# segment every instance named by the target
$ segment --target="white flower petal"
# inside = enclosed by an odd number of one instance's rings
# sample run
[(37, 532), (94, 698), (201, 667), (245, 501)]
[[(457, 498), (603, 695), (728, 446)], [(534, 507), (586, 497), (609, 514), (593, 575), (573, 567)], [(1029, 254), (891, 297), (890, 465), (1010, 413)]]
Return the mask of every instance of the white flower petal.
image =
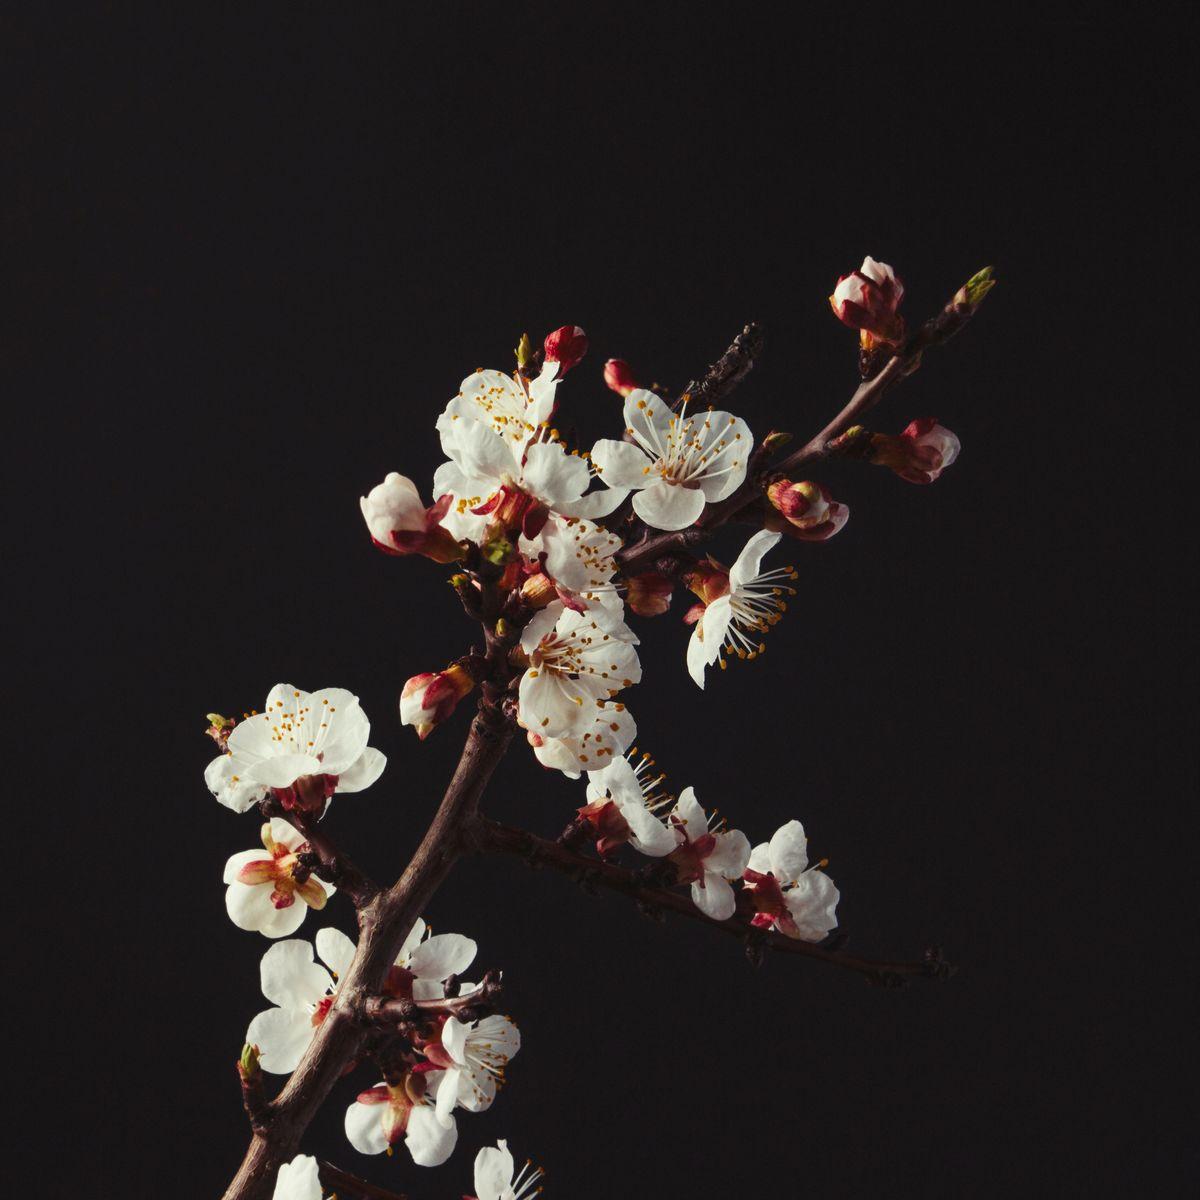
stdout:
[(299, 1008), (319, 1003), (333, 983), (329, 972), (313, 961), (313, 945), (304, 939), (293, 939), (272, 945), (263, 956), (260, 966), (260, 976), (262, 991), (267, 1000), (283, 1008)]
[(740, 878), (745, 870), (750, 854), (750, 844), (745, 834), (739, 830), (730, 830), (716, 834), (716, 844), (712, 852), (705, 860), (705, 868), (707, 872), (716, 872), (730, 880)]
[(347, 1108), (344, 1124), (346, 1134), (352, 1146), (361, 1153), (371, 1155), (383, 1153), (387, 1149), (388, 1143), (383, 1129), (382, 1118), (386, 1108), (385, 1104), (364, 1104), (356, 1101)]
[(641, 490), (660, 477), (652, 470), (652, 461), (640, 447), (630, 443), (611, 439), (603, 439), (595, 443), (591, 453), (591, 459), (602, 482), (611, 488), (631, 490)]
[(578, 500), (591, 482), (587, 463), (577, 455), (570, 455), (558, 442), (540, 442), (527, 449), (522, 475), (525, 489), (556, 509), (562, 503)]
[(423, 919), (418, 918), (406, 937), (396, 959), (396, 965), (407, 966), (410, 956), (424, 938), (427, 927)]
[(409, 968), (415, 975), (424, 979), (443, 981), (453, 974), (461, 974), (471, 963), (477, 954), (477, 945), (471, 938), (455, 933), (433, 935), (414, 949), (409, 957)]
[(689, 786), (681, 792), (672, 811), (672, 816), (682, 823), (684, 832), (689, 841), (694, 841), (708, 832), (707, 818), (703, 808), (695, 797), (694, 788)]
[(322, 1191), (319, 1176), (317, 1160), (309, 1155), (297, 1155), (291, 1162), (280, 1165), (273, 1194), (273, 1200), (322, 1200)]
[(324, 927), (316, 933), (315, 942), (318, 955), (339, 978), (344, 976), (349, 969), (356, 951), (355, 943), (343, 932), (333, 927)]
[(350, 767), (338, 774), (337, 793), (354, 793), (364, 790), (379, 779), (386, 765), (386, 756), (376, 749), (368, 746)]
[(453, 1117), (439, 1118), (434, 1106), (420, 1105), (411, 1110), (406, 1135), (406, 1145), (415, 1164), (428, 1167), (439, 1166), (449, 1158), (457, 1142), (457, 1127)]
[(635, 495), (633, 503), (634, 511), (648, 526), (665, 531), (679, 530), (693, 525), (703, 512), (706, 502), (703, 490), (668, 483), (660, 479)]
[(763, 530), (752, 536), (747, 542), (730, 570), (729, 577), (730, 590), (735, 591), (758, 577), (762, 560), (766, 553), (780, 541), (782, 534)]
[(706, 872), (704, 878), (704, 887), (698, 882), (691, 884), (691, 896), (697, 908), (711, 919), (721, 921), (726, 920), (734, 914), (736, 907), (736, 900), (732, 889), (727, 881), (716, 873)]
[(478, 1200), (504, 1200), (504, 1191), (511, 1188), (515, 1168), (513, 1158), (507, 1147), (506, 1141), (500, 1139), (496, 1147), (484, 1147), (477, 1154), (474, 1165), (474, 1189)]
[(220, 803), (236, 812), (246, 812), (266, 795), (266, 788), (239, 773), (240, 769), (231, 754), (223, 754), (211, 762), (205, 771), (205, 783)]
[(259, 1047), (262, 1070), (276, 1074), (287, 1074), (294, 1071), (311, 1040), (314, 1032), (311, 1013), (307, 1009), (275, 1007), (261, 1012), (253, 1018), (246, 1032), (246, 1042)]
[(808, 867), (807, 840), (802, 824), (797, 820), (792, 819), (780, 827), (772, 837), (769, 846), (769, 869), (781, 883), (788, 884), (796, 882)]

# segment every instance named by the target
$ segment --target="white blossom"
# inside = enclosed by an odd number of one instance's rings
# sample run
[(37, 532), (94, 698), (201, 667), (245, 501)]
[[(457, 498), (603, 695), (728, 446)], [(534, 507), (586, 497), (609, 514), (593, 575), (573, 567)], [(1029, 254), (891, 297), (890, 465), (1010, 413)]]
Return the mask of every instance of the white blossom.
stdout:
[(706, 504), (720, 502), (738, 488), (744, 480), (754, 439), (744, 421), (723, 411), (706, 410), (688, 415), (686, 402), (677, 415), (663, 399), (644, 389), (634, 389), (625, 399), (623, 413), (630, 441), (603, 439), (592, 448), (591, 459), (602, 481), (612, 488), (636, 490), (633, 509), (647, 525), (664, 530), (679, 530), (697, 521)]
[(440, 1115), (445, 1116), (457, 1106), (473, 1112), (485, 1111), (492, 1104), (498, 1085), (504, 1081), (504, 1072), (508, 1062), (520, 1049), (521, 1042), (518, 1029), (508, 1016), (491, 1015), (470, 1023), (463, 1023), (451, 1015), (446, 1019), (441, 1032), (441, 1046), (449, 1064), (438, 1095), (437, 1108)]
[(837, 926), (836, 909), (840, 895), (831, 878), (820, 869), (824, 862), (808, 867), (807, 840), (802, 824), (793, 819), (777, 830), (769, 842), (753, 847), (745, 872), (745, 884), (757, 910), (753, 923), (759, 927), (774, 927), (788, 936), (810, 942), (820, 942)]
[(540, 1191), (539, 1181), (545, 1173), (527, 1160), (519, 1172), (515, 1174), (515, 1165), (505, 1140), (499, 1139), (496, 1147), (484, 1147), (477, 1154), (474, 1165), (474, 1187), (476, 1200), (525, 1200)]
[[(604, 832), (611, 824), (605, 820), (604, 810), (610, 802), (619, 815), (618, 828), (613, 834), (628, 833), (620, 840), (628, 840), (635, 849), (648, 856), (661, 857), (671, 853), (677, 847), (677, 835), (656, 813), (670, 802), (670, 797), (656, 792), (665, 777), (653, 770), (654, 764), (649, 755), (643, 754), (634, 765), (627, 756), (615, 758), (601, 769), (589, 771), (587, 791), (588, 809), (596, 811), (598, 832)], [(618, 829), (622, 822), (627, 830)]]
[(632, 715), (623, 703), (608, 701), (595, 708), (592, 724), (581, 733), (557, 737), (546, 737), (533, 730), (528, 730), (527, 737), (537, 759), (543, 766), (560, 771), (569, 778), (579, 778), (583, 772), (619, 758), (631, 746), (636, 735), (636, 724)]
[(281, 818), (273, 818), (261, 827), (262, 848), (243, 851), (231, 856), (224, 867), (223, 880), (227, 885), (226, 906), (229, 916), (239, 928), (260, 932), (271, 938), (285, 937), (297, 931), (309, 907), (320, 911), (336, 888), (311, 874), (300, 884), (294, 874), (299, 854), (307, 845), (303, 836), (289, 823)]
[(727, 592), (708, 603), (696, 622), (687, 649), (686, 659), (689, 675), (703, 689), (706, 669), (727, 652), (746, 658), (754, 658), (766, 648), (748, 636), (750, 632), (762, 634), (776, 622), (786, 607), (784, 596), (793, 592), (782, 580), (795, 578), (795, 571), (790, 567), (761, 572), (759, 568), (764, 555), (779, 542), (781, 534), (761, 531), (749, 539), (729, 572)]
[(739, 830), (710, 829), (709, 820), (689, 786), (681, 794), (669, 817), (678, 843), (669, 857), (676, 868), (678, 882), (691, 884), (692, 900), (700, 910), (714, 920), (725, 920), (733, 915), (737, 903), (729, 881), (741, 878), (749, 859), (750, 849), (748, 838)]
[(384, 754), (367, 745), (371, 726), (355, 695), (344, 689), (330, 687), (311, 694), (287, 684), (277, 684), (268, 695), (263, 712), (249, 713), (229, 734), (226, 753), (210, 763), (205, 775), (207, 785), (221, 803), (240, 813), (246, 811), (273, 790), (286, 791), (301, 781), (320, 780), (321, 799), (336, 792), (358, 792), (376, 781), (387, 763)]
[(436, 423), (447, 460), (434, 474), (434, 494), (454, 496), (442, 523), (456, 538), (477, 541), (488, 523), (487, 514), (471, 511), (482, 507), (502, 488), (519, 491), (564, 516), (597, 518), (611, 512), (625, 497), (628, 491), (604, 488), (585, 496), (593, 475), (586, 458), (568, 453), (546, 426), (554, 399), (531, 383), (528, 396), (519, 382), (496, 371), (481, 371), (465, 380), (459, 395), (451, 400)]
[(409, 1072), (397, 1083), (392, 1085), (382, 1082), (360, 1094), (347, 1110), (344, 1125), (349, 1142), (362, 1154), (380, 1154), (403, 1138), (414, 1163), (428, 1167), (438, 1166), (449, 1158), (457, 1141), (457, 1128), (453, 1115), (439, 1115), (436, 1108), (438, 1094), (447, 1073), (440, 1070), (422, 1070), (418, 1067)]
[(290, 939), (271, 946), (263, 957), (260, 967), (262, 993), (274, 1006), (256, 1015), (248, 1027), (245, 1040), (258, 1048), (262, 1070), (284, 1075), (294, 1070), (307, 1047), (316, 1028), (323, 1022), (336, 996), (336, 981), (349, 967), (355, 952), (354, 942), (338, 930), (326, 926), (316, 934), (316, 950), (329, 969), (314, 961), (313, 946), (304, 939)]
[(579, 613), (557, 600), (536, 614), (524, 629), (520, 645), (530, 661), (519, 685), (520, 721), (525, 728), (544, 737), (558, 738), (579, 736), (594, 728), (597, 708), (641, 679), (641, 667), (634, 646), (638, 639), (619, 617), (601, 607)]

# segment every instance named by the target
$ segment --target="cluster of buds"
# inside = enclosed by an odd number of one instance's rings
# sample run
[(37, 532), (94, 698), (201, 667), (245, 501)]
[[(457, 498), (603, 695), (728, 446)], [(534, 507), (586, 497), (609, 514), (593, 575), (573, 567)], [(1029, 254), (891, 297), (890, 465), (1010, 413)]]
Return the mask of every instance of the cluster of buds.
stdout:
[(414, 726), (419, 738), (424, 741), (435, 727), (451, 715), (459, 702), (475, 688), (476, 680), (464, 662), (458, 662), (439, 672), (418, 674), (407, 681), (402, 690), (399, 704), (401, 723)]
[(448, 494), (441, 497), (431, 506), (424, 506), (414, 482), (396, 472), (391, 472), (364, 497), (360, 497), (360, 506), (374, 544), (384, 552), (395, 555), (420, 554), (442, 564), (463, 558), (462, 547), (440, 523), (454, 498)]
[(903, 479), (916, 484), (928, 484), (937, 479), (941, 472), (954, 462), (960, 450), (960, 441), (954, 433), (938, 424), (935, 418), (927, 417), (912, 421), (899, 436), (872, 434), (870, 445), (870, 461), (888, 467)]
[(829, 300), (835, 314), (845, 325), (860, 331), (860, 340), (863, 351), (871, 351), (879, 344), (895, 348), (904, 340), (905, 322), (897, 311), (904, 294), (903, 284), (890, 266), (866, 256), (860, 269), (840, 278)]
[(794, 482), (784, 479), (769, 484), (767, 495), (771, 505), (764, 522), (765, 528), (805, 541), (821, 541), (829, 539), (845, 525), (849, 516), (849, 507), (834, 500), (828, 490), (821, 485), (808, 481)]

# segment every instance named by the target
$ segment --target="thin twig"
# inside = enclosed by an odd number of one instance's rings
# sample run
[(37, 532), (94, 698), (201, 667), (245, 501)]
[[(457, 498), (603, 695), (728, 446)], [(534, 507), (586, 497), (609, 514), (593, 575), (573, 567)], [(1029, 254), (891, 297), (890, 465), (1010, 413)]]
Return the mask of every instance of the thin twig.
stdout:
[(324, 1160), (319, 1160), (319, 1175), (326, 1188), (336, 1189), (340, 1197), (358, 1197), (362, 1200), (411, 1200), (406, 1194), (393, 1192), (363, 1180), (343, 1170)]
[(580, 853), (559, 841), (550, 840), (479, 817), (476, 822), (475, 841), (481, 850), (498, 852), (517, 857), (538, 866), (546, 866), (567, 875), (591, 888), (604, 888), (630, 897), (645, 911), (670, 912), (736, 938), (750, 946), (807, 957), (858, 973), (874, 983), (891, 984), (911, 978), (944, 978), (953, 971), (934, 952), (917, 961), (882, 961), (863, 958), (753, 927), (743, 914), (718, 922), (700, 912), (685, 893), (649, 884), (642, 873)]

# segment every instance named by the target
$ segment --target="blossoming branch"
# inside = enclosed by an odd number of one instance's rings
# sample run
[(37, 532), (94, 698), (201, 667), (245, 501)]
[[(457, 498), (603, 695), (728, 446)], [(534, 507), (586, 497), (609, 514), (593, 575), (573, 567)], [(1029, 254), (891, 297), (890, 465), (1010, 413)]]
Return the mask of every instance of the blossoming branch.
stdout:
[[(340, 1078), (354, 1074), (358, 1090), (343, 1117), (347, 1141), (361, 1155), (399, 1154), (417, 1167), (439, 1167), (455, 1153), (459, 1118), (491, 1107), (522, 1044), (497, 968), (473, 972), (479, 948), (468, 935), (429, 932), (422, 915), (456, 861), (471, 853), (495, 853), (554, 869), (582, 884), (626, 894), (651, 916), (672, 912), (739, 939), (753, 962), (769, 951), (805, 955), (885, 984), (951, 973), (936, 949), (911, 962), (871, 960), (847, 954), (836, 931), (839, 890), (796, 818), (754, 840), (715, 814), (709, 780), (691, 779), (676, 793), (653, 756), (635, 747), (641, 640), (676, 606), (686, 627), (680, 664), (700, 690), (713, 685), (709, 670), (759, 656), (771, 628), (784, 617), (798, 572), (775, 558), (782, 542), (822, 543), (846, 527), (850, 507), (804, 471), (833, 455), (888, 468), (907, 483), (931, 484), (958, 458), (959, 439), (931, 417), (916, 417), (898, 434), (868, 430), (862, 422), (884, 393), (970, 320), (994, 284), (990, 268), (972, 277), (940, 312), (911, 332), (901, 309), (905, 289), (892, 267), (870, 258), (838, 282), (829, 301), (838, 320), (858, 333), (859, 386), (839, 414), (794, 451), (788, 432), (753, 433), (749, 420), (720, 406), (751, 371), (764, 343), (761, 328), (749, 324), (708, 372), (673, 396), (618, 358), (603, 364), (603, 383), (621, 398), (621, 423), (591, 447), (567, 445), (556, 428), (563, 386), (590, 349), (583, 329), (566, 325), (545, 337), (540, 353), (522, 336), (513, 373), (481, 369), (464, 379), (435, 421), (445, 458), (427, 491), (393, 471), (359, 501), (369, 537), (384, 554), (443, 564), (478, 641), (451, 663), (426, 665), (399, 687), (399, 718), (424, 741), (473, 696), (475, 708), (457, 769), (415, 855), (389, 887), (373, 882), (338, 848), (328, 829), (335, 800), (340, 820), (351, 815), (388, 764), (370, 742), (370, 721), (351, 691), (277, 685), (237, 719), (210, 713), (208, 732), (220, 751), (204, 775), (211, 794), (234, 813), (258, 815), (253, 848), (233, 853), (223, 870), (228, 914), (236, 927), (270, 938), (259, 972), (266, 1006), (249, 1024), (237, 1068), (253, 1137), (225, 1200), (320, 1200), (324, 1195), (401, 1196), (300, 1152), (307, 1127)], [(499, 761), (514, 741), (578, 792), (558, 838), (490, 822), (479, 802)], [(515, 1163), (503, 1140), (475, 1158), (474, 1187), (477, 1200), (513, 1200), (541, 1190), (541, 1168)], [(701, 550), (713, 530), (728, 523), (751, 527), (741, 551), (729, 566)], [(329, 924), (295, 937), (339, 902), (353, 906), (360, 931), (357, 943)], [(266, 1076), (287, 1077), (270, 1098)]]

